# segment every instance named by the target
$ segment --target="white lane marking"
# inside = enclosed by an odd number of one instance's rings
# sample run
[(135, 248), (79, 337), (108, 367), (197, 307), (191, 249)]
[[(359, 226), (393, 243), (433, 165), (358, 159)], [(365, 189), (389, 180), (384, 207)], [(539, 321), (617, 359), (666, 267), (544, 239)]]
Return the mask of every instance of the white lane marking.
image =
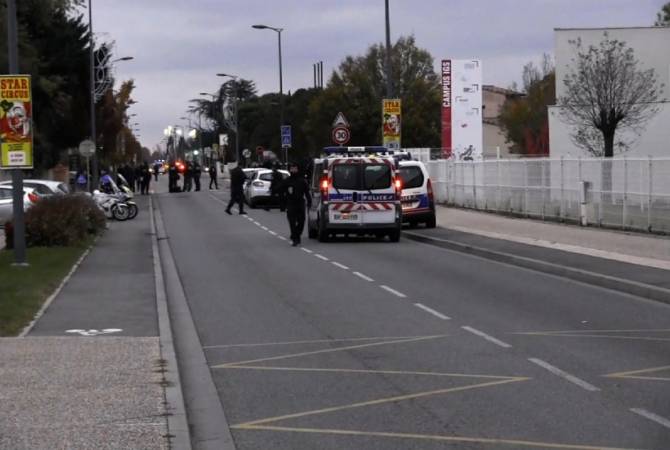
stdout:
[(443, 320), (450, 320), (450, 317), (447, 316), (435, 310), (420, 303), (415, 303), (415, 306)]
[(305, 252), (310, 254), (314, 252), (313, 251), (309, 249), (302, 247), (301, 246), (301, 250)]
[(282, 236), (278, 236), (278, 238), (284, 241), (288, 241), (286, 240), (288, 239)]
[(406, 295), (388, 286), (384, 285), (380, 285), (381, 288), (394, 295), (401, 298), (406, 298)]
[(469, 326), (463, 326), (462, 328), (467, 331), (478, 336), (483, 338), (488, 341), (497, 345), (504, 348), (508, 348), (512, 347), (511, 345), (506, 343), (487, 334), (481, 331), (476, 329)]
[(593, 385), (550, 364), (544, 361), (537, 358), (529, 358), (529, 361), (539, 366), (544, 368), (554, 374), (565, 379), (570, 382), (588, 391), (599, 391), (600, 389)]
[(317, 253), (318, 254), (314, 254), (314, 256), (324, 261), (329, 261), (329, 258), (326, 257), (322, 255)]
[(261, 226), (261, 228), (265, 231), (269, 231), (268, 227), (264, 226)]
[(64, 331), (67, 333), (74, 333), (79, 334), (83, 336), (96, 336), (104, 334), (117, 333), (123, 331), (122, 329), (114, 328), (110, 328), (108, 329), (104, 329), (100, 330), (96, 329), (91, 329), (87, 330), (81, 329), (71, 329)]
[(653, 421), (667, 428), (670, 428), (670, 420), (644, 409), (638, 408), (631, 408), (630, 411), (641, 416)]
[(258, 226), (262, 225), (258, 222), (254, 220), (253, 223)]
[(277, 233), (271, 230), (268, 230), (268, 232), (272, 235), (276, 236), (277, 234)]
[(375, 281), (373, 279), (359, 272), (353, 272), (354, 275), (367, 281), (371, 282)]
[(338, 262), (334, 262), (333, 260), (332, 264), (340, 268), (345, 270), (349, 270), (349, 267)]

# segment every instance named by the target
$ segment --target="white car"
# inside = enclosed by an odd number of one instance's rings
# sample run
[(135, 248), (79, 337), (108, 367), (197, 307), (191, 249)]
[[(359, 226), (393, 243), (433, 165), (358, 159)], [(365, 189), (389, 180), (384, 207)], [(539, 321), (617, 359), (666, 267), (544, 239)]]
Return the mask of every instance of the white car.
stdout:
[[(255, 171), (252, 178), (247, 181), (244, 190), (245, 199), (251, 208), (255, 208), (262, 203), (269, 204), (272, 199), (270, 188), (273, 175), (273, 171), (268, 169), (261, 169)], [(279, 170), (284, 180), (290, 176), (289, 171)]]
[(402, 182), (402, 193), (401, 197), (403, 222), (408, 223), (412, 226), (416, 226), (419, 223), (425, 223), (426, 228), (435, 228), (436, 224), (436, 220), (435, 205), (432, 184), (427, 170), (424, 164), (419, 161), (399, 161), (399, 171)]
[[(11, 219), (13, 215), (13, 190), (12, 185), (0, 184), (0, 226), (4, 226), (5, 222)], [(24, 187), (24, 211), (39, 201), (40, 195), (36, 193), (34, 189), (29, 187)]]
[[(42, 196), (55, 195), (61, 195), (70, 193), (70, 190), (67, 184), (58, 181), (35, 179), (25, 179), (22, 184), (26, 187), (33, 188), (37, 194)], [(13, 181), (0, 182), (0, 186), (11, 186)]]

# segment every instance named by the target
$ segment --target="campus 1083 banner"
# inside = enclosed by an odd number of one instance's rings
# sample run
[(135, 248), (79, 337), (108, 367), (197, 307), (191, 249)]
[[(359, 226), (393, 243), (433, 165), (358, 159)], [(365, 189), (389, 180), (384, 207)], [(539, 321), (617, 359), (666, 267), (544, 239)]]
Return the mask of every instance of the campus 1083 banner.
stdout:
[(382, 123), (383, 145), (390, 149), (401, 149), (401, 99), (382, 99)]
[(33, 141), (31, 79), (29, 75), (0, 75), (0, 169), (29, 169), (33, 167)]

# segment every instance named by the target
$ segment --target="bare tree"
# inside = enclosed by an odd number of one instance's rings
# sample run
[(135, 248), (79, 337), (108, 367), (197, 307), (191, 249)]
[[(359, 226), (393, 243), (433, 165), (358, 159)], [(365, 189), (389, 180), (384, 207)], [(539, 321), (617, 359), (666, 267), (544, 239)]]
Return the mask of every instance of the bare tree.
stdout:
[(576, 54), (564, 79), (565, 95), (557, 99), (561, 109), (561, 116), (564, 122), (574, 126), (573, 142), (596, 156), (612, 157), (616, 148), (625, 150), (630, 144), (630, 138), (617, 138), (617, 132), (627, 131), (639, 136), (644, 129), (648, 120), (658, 113), (660, 97), (664, 86), (658, 82), (654, 69), (642, 70), (633, 50), (625, 42), (610, 38), (606, 31), (599, 45), (585, 48), (580, 39), (570, 41), (574, 48)]
[(670, 2), (667, 2), (662, 8), (660, 12), (657, 13), (657, 19), (654, 26), (670, 27)]

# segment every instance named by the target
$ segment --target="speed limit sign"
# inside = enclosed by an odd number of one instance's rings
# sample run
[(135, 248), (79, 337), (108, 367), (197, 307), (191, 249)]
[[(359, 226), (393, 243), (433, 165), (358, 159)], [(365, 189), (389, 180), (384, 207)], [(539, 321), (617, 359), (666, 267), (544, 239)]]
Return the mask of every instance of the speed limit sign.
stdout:
[(341, 126), (339, 126), (332, 129), (332, 139), (334, 143), (339, 145), (343, 145), (349, 142), (350, 138), (350, 132), (348, 128)]

